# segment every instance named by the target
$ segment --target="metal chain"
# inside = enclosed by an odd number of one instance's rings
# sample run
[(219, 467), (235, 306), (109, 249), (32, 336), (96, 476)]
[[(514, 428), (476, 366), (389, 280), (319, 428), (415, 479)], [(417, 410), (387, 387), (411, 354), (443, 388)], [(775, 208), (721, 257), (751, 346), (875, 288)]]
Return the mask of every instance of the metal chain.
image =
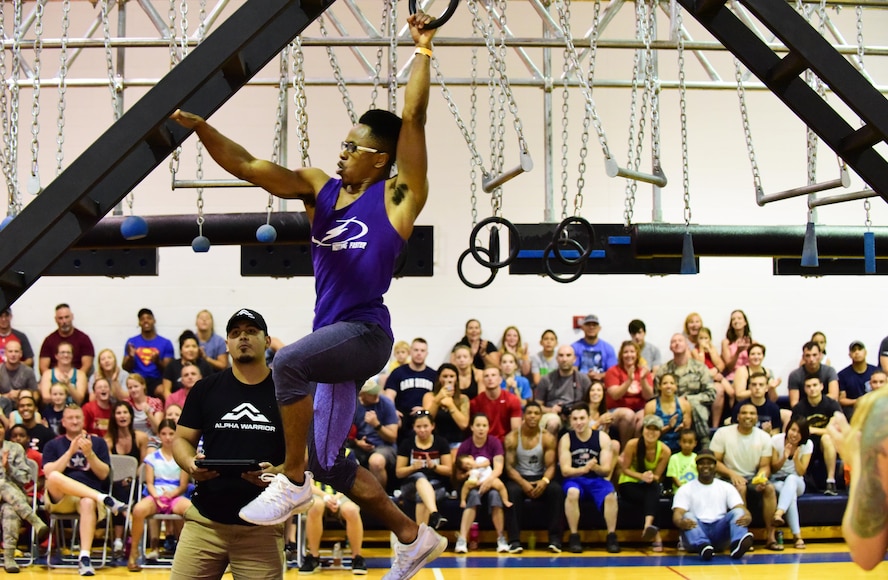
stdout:
[(389, 20), (389, 38), (390, 42), (389, 49), (389, 111), (393, 113), (397, 113), (398, 105), (397, 101), (398, 93), (398, 79), (397, 75), (398, 59), (398, 33), (398, 20), (397, 1), (392, 2)]
[[(2, 124), (3, 143), (2, 154), (2, 170), (7, 186), (8, 206), (7, 211), (10, 216), (16, 216), (21, 205), (15, 183), (12, 179), (10, 163), (10, 125), (8, 112), (9, 102), (7, 95), (9, 84), (5, 81), (7, 74), (6, 53), (4, 49), (0, 54), (0, 124)], [(6, 37), (5, 18), (3, 7), (5, 3), (0, 2), (0, 37)]]
[[(592, 86), (580, 72), (582, 70), (576, 48), (573, 42), (570, 30), (569, 2), (565, 0), (556, 0), (555, 5), (559, 14), (560, 25), (562, 29), (565, 43), (570, 57), (572, 68), (578, 72), (577, 76), (581, 91), (585, 98), (587, 112), (591, 117), (605, 159), (611, 159), (611, 155), (601, 120), (598, 115), (592, 93)], [(600, 0), (595, 0), (591, 40), (592, 50), (590, 58), (590, 78), (594, 74), (594, 70), (598, 36), (599, 30)]]
[(565, 49), (562, 67), (562, 76), (563, 84), (562, 93), (561, 144), (561, 220), (567, 219), (568, 195), (568, 160), (569, 146), (568, 148), (569, 134), (568, 130), (569, 124), (569, 75), (570, 71), (569, 56), (567, 49)]
[[(858, 65), (861, 72), (865, 71), (864, 60), (865, 52), (863, 22), (863, 7), (859, 5), (856, 8), (857, 53)], [(869, 198), (864, 198), (863, 204), (865, 215), (865, 226), (868, 232), (872, 227), (871, 213), (871, 203)], [(859, 121), (862, 127), (865, 123), (863, 118)], [(865, 188), (869, 189), (868, 184)]]
[[(633, 65), (633, 75), (630, 95), (630, 119), (627, 142), (628, 159), (627, 166), (631, 169), (638, 171), (640, 165), (643, 148), (644, 128), (646, 123), (648, 99), (649, 95), (647, 88), (648, 79), (647, 70), (647, 54), (637, 49), (634, 54)], [(626, 183), (624, 205), (624, 226), (628, 228), (632, 222), (637, 191), (637, 180), (627, 179)], [(646, 5), (642, 2), (636, 2), (636, 37), (640, 37), (643, 41), (647, 39), (646, 28)], [(638, 109), (638, 98), (637, 98), (639, 79), (641, 72), (641, 60), (643, 53), (645, 57), (645, 90), (642, 95), (640, 115)], [(636, 122), (638, 128), (636, 141)]]
[[(579, 155), (577, 186), (577, 192), (574, 198), (574, 216), (580, 217), (584, 199), (582, 193), (585, 184), (586, 160), (588, 154), (589, 130), (593, 120), (590, 107), (585, 107)], [(588, 70), (587, 82), (590, 87), (594, 85), (594, 77), (597, 54), (598, 24), (600, 13), (600, 2), (596, 0), (594, 8), (593, 20), (594, 28), (591, 41), (589, 71)], [(577, 72), (578, 76), (582, 72), (578, 70)]]
[(300, 149), (300, 154), (303, 168), (310, 166), (309, 147), (307, 103), (307, 97), (305, 89), (304, 56), (301, 36), (297, 36), (291, 47), (294, 55), (293, 64), (293, 75), (295, 115), (297, 121), (296, 126), (296, 134)]
[[(376, 102), (381, 76), (382, 64), (384, 53), (384, 46), (378, 46), (376, 53), (376, 62), (374, 67), (373, 84), (371, 92), (369, 109), (376, 109)], [(388, 20), (389, 10), (392, 0), (384, 0), (382, 12), (382, 21), (381, 30), (389, 30)]]
[(743, 83), (743, 75), (740, 61), (734, 57), (735, 73), (741, 118), (747, 149), (748, 156), (750, 161), (755, 190), (760, 193), (763, 192), (761, 177), (755, 153), (748, 112), (745, 87)]
[(659, 108), (660, 82), (654, 67), (654, 55), (651, 46), (656, 39), (655, 12), (658, 2), (654, 0), (648, 7), (647, 16), (647, 33), (645, 39), (645, 49), (647, 61), (646, 65), (646, 88), (650, 93), (651, 123), (651, 141), (653, 173), (661, 171), (660, 128)]
[[(684, 209), (684, 217), (686, 228), (690, 224), (692, 216), (690, 202), (689, 161), (686, 96), (686, 78), (684, 48), (685, 41), (684, 36), (680, 32), (677, 36), (678, 76), (682, 157), (682, 177)], [(675, 18), (675, 28), (680, 31), (682, 27), (682, 8), (676, 5)]]
[(40, 78), (41, 70), (41, 59), (43, 44), (43, 19), (46, 0), (38, 0), (35, 5), (35, 12), (34, 31), (35, 37), (33, 71), (33, 88), (31, 114), (32, 114), (31, 131), (32, 136), (30, 145), (31, 157), (31, 175), (27, 187), (30, 194), (35, 195), (41, 192), (38, 157), (39, 153), (39, 135), (40, 127), (39, 123), (41, 84)]
[(506, 12), (507, 0), (501, 0), (500, 5), (501, 37), (499, 65), (500, 83), (502, 86), (504, 95), (508, 102), (510, 112), (513, 118), (513, 127), (518, 137), (519, 147), (522, 152), (528, 151), (528, 146), (523, 133), (523, 125), (519, 113), (517, 104), (512, 91), (509, 78), (506, 73), (506, 35), (507, 23)]
[[(178, 61), (177, 55), (178, 49), (176, 41), (176, 28), (177, 14), (175, 0), (169, 0), (168, 17), (169, 24), (168, 29), (169, 36), (168, 39), (169, 65), (170, 71), (174, 68)], [(171, 155), (169, 165), (172, 183), (174, 184), (179, 165), (179, 161), (183, 146), (179, 145)]]
[(102, 15), (101, 13), (104, 41), (104, 48), (109, 87), (111, 95), (112, 109), (114, 121), (118, 120), (121, 115), (121, 110), (120, 101), (122, 89), (122, 83), (120, 77), (115, 72), (112, 54), (109, 9), (109, 5), (112, 0), (102, 0)]
[[(331, 68), (338, 88), (352, 124), (357, 124), (358, 117), (355, 112), (353, 103), (351, 99), (337, 58), (331, 46), (327, 46), (326, 50)], [(326, 28), (323, 16), (319, 16), (317, 20), (318, 25), (323, 37), (327, 38), (329, 34)]]
[[(478, 49), (474, 47), (471, 51), (471, 79), (470, 102), (470, 133), (468, 142), (474, 144), (477, 132), (477, 68), (478, 60), (477, 55)], [(471, 220), (473, 230), (477, 223), (478, 214), (477, 209), (477, 172), (478, 164), (472, 163), (470, 167), (470, 190)], [(472, 34), (474, 38), (477, 34), (477, 32), (473, 29)]]
[(56, 176), (62, 172), (64, 159), (64, 152), (63, 148), (64, 142), (65, 115), (66, 109), (66, 99), (68, 64), (68, 56), (67, 47), (69, 38), (70, 12), (70, 0), (64, 0), (62, 7), (62, 18), (61, 41), (59, 60), (59, 85), (58, 89), (59, 95), (57, 109), (58, 109), (56, 142), (57, 146), (56, 153)]
[[(273, 140), (271, 158), (272, 163), (279, 164), (283, 148), (282, 143), (283, 124), (285, 113), (286, 101), (289, 78), (289, 44), (280, 52), (279, 63), (279, 76), (278, 97), (275, 122), (273, 134)], [(266, 212), (267, 216), (266, 221), (269, 222), (271, 214), (273, 210), (273, 195), (269, 194), (267, 198)]]

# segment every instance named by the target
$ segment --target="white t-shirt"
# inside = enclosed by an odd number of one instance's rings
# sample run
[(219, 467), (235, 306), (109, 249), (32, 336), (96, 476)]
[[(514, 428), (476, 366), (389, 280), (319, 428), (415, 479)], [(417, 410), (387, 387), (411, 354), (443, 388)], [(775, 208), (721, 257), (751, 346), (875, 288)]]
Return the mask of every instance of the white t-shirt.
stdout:
[(679, 488), (674, 497), (673, 508), (681, 508), (694, 515), (699, 522), (710, 523), (720, 520), (731, 508), (744, 504), (739, 494), (732, 484), (716, 478), (710, 485), (704, 485), (698, 480), (691, 481)]
[[(789, 475), (798, 475), (794, 460), (788, 458), (784, 463), (780, 470), (772, 474), (773, 479), (779, 480), (783, 480)], [(777, 453), (778, 459), (782, 459), (785, 449), (785, 433), (780, 433), (772, 436), (771, 443), (772, 447)], [(801, 456), (812, 455), (814, 448), (813, 440), (808, 439), (796, 450), (796, 454), (801, 454)]]
[(746, 435), (739, 434), (738, 425), (732, 425), (717, 429), (711, 441), (710, 449), (717, 453), (724, 453), (723, 461), (726, 466), (735, 472), (747, 478), (753, 477), (758, 471), (760, 462), (762, 457), (772, 457), (771, 437), (762, 429), (755, 427), (750, 434)]

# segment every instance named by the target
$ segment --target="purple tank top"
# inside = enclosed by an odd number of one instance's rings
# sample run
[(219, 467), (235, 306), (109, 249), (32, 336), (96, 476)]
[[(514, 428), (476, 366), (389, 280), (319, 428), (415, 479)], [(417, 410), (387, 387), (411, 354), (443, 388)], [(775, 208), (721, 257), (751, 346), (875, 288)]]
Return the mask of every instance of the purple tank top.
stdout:
[(333, 178), (328, 181), (317, 195), (315, 213), (312, 225), (311, 251), (315, 277), (316, 299), (314, 329), (342, 321), (370, 322), (380, 325), (392, 338), (390, 313), (383, 303), (383, 295), (389, 288), (393, 275), (395, 262), (405, 242), (391, 224), (386, 212), (384, 195), (385, 181), (373, 184), (355, 201), (342, 209), (334, 210), (342, 184), (340, 179)]

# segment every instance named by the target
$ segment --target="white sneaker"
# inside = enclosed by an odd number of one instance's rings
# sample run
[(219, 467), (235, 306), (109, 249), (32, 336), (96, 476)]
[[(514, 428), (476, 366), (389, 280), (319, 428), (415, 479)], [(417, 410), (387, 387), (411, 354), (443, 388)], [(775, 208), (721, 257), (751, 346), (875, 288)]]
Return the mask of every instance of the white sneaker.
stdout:
[(300, 486), (293, 483), (283, 474), (277, 474), (272, 477), (269, 485), (260, 495), (241, 509), (238, 516), (245, 521), (258, 525), (274, 525), (286, 521), (292, 514), (307, 511), (313, 500), (312, 488), (313, 476), (311, 472), (306, 471), (304, 484)]
[(496, 551), (499, 553), (509, 553), (509, 544), (504, 536), (498, 536), (497, 540), (497, 544)]
[(438, 557), (447, 548), (447, 540), (425, 524), (420, 524), (416, 540), (408, 545), (396, 540), (393, 545), (394, 549), (391, 570), (383, 576), (382, 580), (406, 580), (413, 577), (424, 565)]
[(454, 549), (455, 553), (459, 553), (463, 554), (468, 553), (468, 548), (467, 544), (466, 539), (461, 536), (458, 536)]
[(78, 571), (80, 576), (95, 576), (95, 570), (91, 564), (91, 560), (89, 556), (81, 556), (78, 561)]

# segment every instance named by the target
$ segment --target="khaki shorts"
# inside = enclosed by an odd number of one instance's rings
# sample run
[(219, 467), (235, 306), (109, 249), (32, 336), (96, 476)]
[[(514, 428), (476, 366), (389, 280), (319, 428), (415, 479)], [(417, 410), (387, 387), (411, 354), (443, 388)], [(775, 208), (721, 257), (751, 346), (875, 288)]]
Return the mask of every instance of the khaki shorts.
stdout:
[[(79, 506), (80, 508), (81, 497), (67, 495), (57, 502), (53, 502), (51, 495), (48, 491), (44, 496), (46, 512), (50, 513), (61, 514), (71, 514), (80, 513)], [(97, 521), (101, 521), (105, 519), (107, 511), (106, 507), (103, 502), (96, 501), (97, 511)]]

